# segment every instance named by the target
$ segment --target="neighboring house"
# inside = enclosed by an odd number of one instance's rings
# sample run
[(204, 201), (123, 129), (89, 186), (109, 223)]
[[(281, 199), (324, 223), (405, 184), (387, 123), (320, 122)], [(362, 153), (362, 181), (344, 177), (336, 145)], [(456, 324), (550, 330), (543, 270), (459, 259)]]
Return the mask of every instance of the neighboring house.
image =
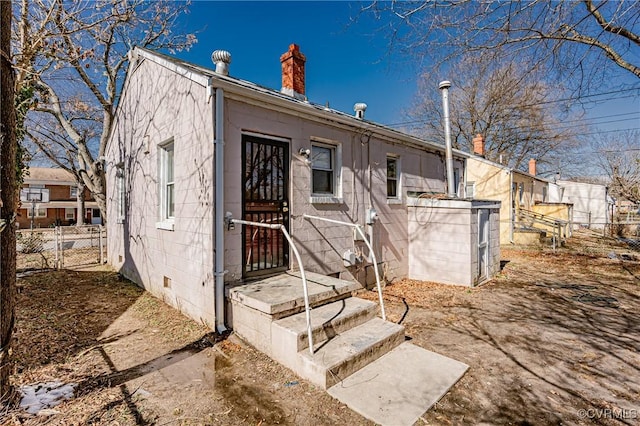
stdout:
[(612, 200), (608, 192), (608, 188), (606, 185), (565, 180), (559, 180), (555, 182), (563, 189), (562, 201), (573, 204), (573, 215), (572, 222), (575, 227), (583, 226), (588, 228), (603, 229), (610, 221), (610, 215)]
[[(78, 223), (77, 184), (72, 174), (63, 169), (53, 168), (30, 167), (21, 191), (21, 205), (18, 211), (17, 222), (19, 228), (30, 228), (32, 224), (36, 228), (71, 225)], [(93, 199), (89, 191), (85, 188), (85, 211), (80, 213), (84, 216), (84, 222), (90, 224), (101, 224), (100, 212), (97, 204)]]
[(560, 189), (550, 181), (536, 176), (536, 159), (530, 159), (528, 173), (488, 160), (484, 158), (484, 141), (481, 135), (477, 135), (474, 139), (474, 155), (467, 160), (467, 194), (477, 198), (499, 200), (502, 205), (500, 212), (500, 238), (501, 244), (512, 243), (531, 243), (540, 237), (537, 229), (546, 230), (546, 226), (541, 223), (539, 227), (533, 226), (528, 222), (523, 220), (523, 215), (543, 215), (552, 220), (567, 222), (571, 219), (571, 204), (562, 202), (559, 198)]

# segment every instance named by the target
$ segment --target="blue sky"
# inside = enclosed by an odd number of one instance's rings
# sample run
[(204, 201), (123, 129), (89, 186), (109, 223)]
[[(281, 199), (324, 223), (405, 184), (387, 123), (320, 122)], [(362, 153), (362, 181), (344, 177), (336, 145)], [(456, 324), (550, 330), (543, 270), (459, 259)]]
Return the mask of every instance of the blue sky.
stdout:
[[(417, 78), (421, 74), (415, 59), (388, 52), (388, 33), (378, 30), (386, 23), (374, 20), (371, 15), (361, 16), (353, 22), (364, 2), (264, 1), (253, 2), (237, 1), (196, 1), (191, 5), (191, 13), (183, 18), (181, 31), (197, 32), (198, 42), (189, 52), (179, 52), (176, 56), (203, 66), (212, 67), (210, 57), (212, 50), (223, 49), (232, 53), (231, 75), (277, 90), (281, 88), (281, 71), (279, 59), (291, 43), (296, 43), (307, 57), (306, 72), (306, 94), (310, 101), (322, 104), (329, 102), (331, 107), (352, 114), (354, 102), (364, 102), (368, 104), (366, 119), (389, 125), (406, 121), (405, 111), (410, 108), (413, 97), (417, 90)], [(623, 93), (590, 99), (611, 99), (606, 102), (590, 103), (589, 115), (600, 130), (640, 128), (640, 91), (634, 89), (632, 98)], [(640, 85), (637, 79), (621, 72), (621, 81), (636, 88)], [(429, 82), (437, 92), (438, 82), (449, 77), (431, 74)], [(619, 118), (610, 116), (623, 114)]]
[[(177, 56), (204, 66), (212, 66), (210, 58), (212, 50), (223, 49), (232, 53), (231, 75), (278, 90), (281, 86), (281, 74), (280, 55), (287, 51), (289, 44), (296, 43), (307, 58), (306, 69), (306, 94), (310, 101), (322, 104), (328, 102), (332, 108), (351, 113), (355, 102), (365, 102), (368, 106), (366, 118), (386, 125), (404, 120), (401, 110), (408, 107), (416, 89), (417, 68), (405, 59), (387, 56), (387, 40), (375, 30), (380, 25), (367, 16), (359, 20), (357, 24), (350, 25), (350, 18), (356, 16), (362, 3), (337, 2), (240, 2), (196, 1), (191, 5), (191, 12), (184, 21), (184, 30), (203, 29), (197, 34), (198, 42), (189, 52), (179, 52)], [(439, 81), (434, 77), (434, 91)]]

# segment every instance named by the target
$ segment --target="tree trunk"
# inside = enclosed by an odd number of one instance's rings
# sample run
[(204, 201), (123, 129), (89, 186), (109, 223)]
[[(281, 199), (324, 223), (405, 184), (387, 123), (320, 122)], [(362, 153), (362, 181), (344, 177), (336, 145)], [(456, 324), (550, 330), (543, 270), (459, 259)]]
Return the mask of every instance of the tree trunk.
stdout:
[(85, 197), (84, 193), (85, 185), (79, 182), (77, 186), (77, 217), (76, 226), (80, 226), (84, 225), (85, 219)]
[(17, 204), (16, 173), (16, 119), (14, 103), (14, 77), (10, 54), (12, 7), (12, 0), (1, 0), (0, 5), (0, 220), (4, 221), (4, 228), (0, 233), (0, 397), (4, 402), (12, 394), (9, 379), (12, 367), (9, 352), (14, 324), (14, 314), (16, 271), (16, 238), (14, 221)]

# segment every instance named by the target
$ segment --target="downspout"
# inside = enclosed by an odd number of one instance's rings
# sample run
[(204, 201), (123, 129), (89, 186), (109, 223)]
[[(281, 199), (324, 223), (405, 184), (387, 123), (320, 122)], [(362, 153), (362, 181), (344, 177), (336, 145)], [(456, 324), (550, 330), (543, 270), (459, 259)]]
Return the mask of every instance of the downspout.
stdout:
[(510, 169), (508, 172), (510, 177), (509, 182), (509, 203), (510, 215), (509, 213), (510, 221), (510, 243), (514, 244), (514, 239), (515, 217), (515, 202), (513, 184), (513, 173)]
[(214, 143), (215, 151), (215, 161), (214, 165), (215, 173), (215, 202), (214, 206), (215, 212), (215, 301), (216, 331), (220, 333), (226, 332), (225, 321), (225, 303), (224, 280), (225, 271), (224, 256), (224, 234), (225, 226), (224, 203), (224, 92), (222, 88), (215, 88), (215, 103), (213, 104), (215, 133)]
[[(221, 333), (226, 332), (225, 319), (225, 303), (224, 276), (226, 272), (224, 261), (224, 240), (225, 224), (224, 201), (224, 128), (224, 89), (217, 87), (215, 91), (215, 103), (212, 103), (212, 117), (214, 121), (214, 145), (215, 151), (214, 168), (215, 190), (214, 215), (215, 255), (215, 268), (214, 272), (215, 288), (215, 312), (216, 332)], [(216, 66), (216, 74), (228, 75), (228, 65), (231, 59), (230, 54), (225, 51), (215, 50), (212, 55), (212, 59)], [(213, 78), (211, 77), (207, 89), (210, 98), (214, 94)]]

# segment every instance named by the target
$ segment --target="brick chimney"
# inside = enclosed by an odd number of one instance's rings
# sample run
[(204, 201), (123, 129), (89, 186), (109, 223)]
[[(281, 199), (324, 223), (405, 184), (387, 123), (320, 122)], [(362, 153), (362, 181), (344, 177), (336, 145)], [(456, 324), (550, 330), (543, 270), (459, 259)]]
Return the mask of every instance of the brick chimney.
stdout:
[(482, 156), (484, 157), (485, 153), (485, 146), (483, 137), (481, 134), (477, 134), (472, 140), (473, 144), (473, 152), (475, 155)]
[(536, 160), (532, 158), (529, 161), (528, 166), (529, 170), (529, 174), (535, 176), (536, 174)]
[(288, 51), (281, 55), (280, 59), (282, 66), (282, 87), (281, 92), (288, 95), (302, 100), (306, 100), (305, 91), (305, 67), (306, 57), (299, 51), (299, 46), (295, 44), (290, 44)]

